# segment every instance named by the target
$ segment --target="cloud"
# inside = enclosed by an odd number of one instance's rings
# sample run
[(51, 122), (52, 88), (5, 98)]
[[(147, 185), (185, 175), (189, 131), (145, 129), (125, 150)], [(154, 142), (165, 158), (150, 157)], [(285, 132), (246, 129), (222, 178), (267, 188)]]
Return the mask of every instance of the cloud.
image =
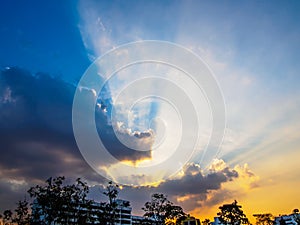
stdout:
[[(103, 182), (105, 179), (94, 172), (83, 159), (78, 148), (73, 135), (72, 124), (72, 109), (73, 97), (75, 90), (75, 86), (43, 73), (31, 74), (27, 71), (13, 67), (1, 71), (0, 76), (0, 125), (1, 161), (0, 163), (1, 179), (0, 183), (6, 180), (25, 180), (24, 187), (41, 182), (50, 176), (64, 175), (67, 177), (82, 177), (91, 182)], [(104, 130), (100, 135), (104, 143), (112, 155), (121, 161), (124, 160), (134, 161), (149, 157), (150, 151), (136, 151), (125, 146), (121, 143), (115, 134), (112, 126), (108, 124), (106, 115), (101, 108), (96, 111), (96, 119), (98, 126)], [(143, 140), (147, 139), (149, 142), (148, 147), (151, 148), (151, 133), (143, 132), (145, 133), (122, 134), (137, 143), (137, 140)], [(7, 195), (2, 193), (0, 197), (4, 201), (18, 195)], [(90, 92), (90, 97), (95, 98), (93, 90), (84, 89), (84, 91)], [(11, 192), (17, 193), (19, 189), (15, 189), (11, 185)], [(25, 193), (26, 188), (22, 188), (22, 192)]]
[[(223, 160), (218, 159), (213, 162), (209, 171), (207, 174), (201, 173), (200, 167), (195, 164), (187, 167), (182, 177), (172, 181), (168, 181), (160, 186), (165, 193), (170, 193), (174, 202), (180, 205), (192, 215), (215, 215), (217, 208), (225, 202), (230, 202), (245, 195), (253, 189), (258, 187), (260, 182), (259, 177), (252, 172), (247, 165), (237, 165), (232, 168), (226, 164)], [(199, 169), (194, 169), (199, 167)]]
[(97, 57), (119, 45), (129, 42), (143, 40), (141, 39), (156, 40), (167, 39), (167, 37), (173, 38), (173, 32), (177, 30), (176, 21), (177, 17), (173, 16), (177, 14), (178, 4), (174, 5), (170, 4), (156, 4), (152, 2), (139, 2), (120, 4), (113, 2), (101, 2), (90, 0), (80, 1), (79, 0), (78, 9), (81, 19), (79, 25), (80, 32), (86, 48), (93, 53)]
[[(173, 180), (166, 181), (159, 185), (157, 189), (164, 193), (168, 193), (172, 198), (176, 202), (183, 206), (186, 210), (191, 211), (201, 208), (204, 206), (206, 206), (213, 193), (223, 190), (223, 185), (226, 183), (230, 183), (235, 180), (239, 179), (239, 173), (235, 170), (226, 165), (224, 161), (220, 160), (215, 160), (212, 164), (211, 168), (209, 172), (204, 174), (204, 172), (200, 169), (200, 165), (193, 163), (186, 166), (182, 172), (181, 177)], [(220, 202), (220, 199), (216, 197), (216, 201)], [(222, 167), (219, 165), (222, 164)]]
[[(123, 186), (119, 197), (127, 199), (131, 202), (134, 214), (143, 214), (141, 208), (147, 200), (148, 202), (152, 193), (165, 193), (171, 201), (183, 207), (186, 212), (201, 212), (210, 208), (215, 207), (225, 201), (232, 201), (232, 199), (236, 198), (238, 194), (245, 193), (246, 189), (246, 186), (240, 190), (236, 189), (234, 191), (229, 187), (235, 186), (240, 188), (239, 183), (246, 181), (249, 179), (253, 179), (252, 181), (258, 182), (258, 177), (249, 169), (247, 165), (230, 168), (223, 160), (215, 160), (211, 168), (208, 173), (204, 173), (201, 169), (199, 164), (191, 163), (185, 166), (181, 173), (169, 180), (162, 181), (154, 186), (141, 186), (137, 187), (131, 186)], [(94, 196), (99, 194), (98, 190), (104, 187), (94, 186), (92, 192)]]
[(187, 165), (183, 171), (183, 175), (178, 179), (166, 181), (161, 184), (158, 189), (164, 192), (166, 190), (173, 196), (178, 196), (178, 197), (192, 194), (206, 194), (210, 190), (215, 190), (220, 188), (222, 183), (232, 180), (232, 178), (238, 177), (238, 173), (228, 167), (218, 171), (212, 171), (204, 176), (200, 168), (197, 167), (200, 165), (192, 164)]

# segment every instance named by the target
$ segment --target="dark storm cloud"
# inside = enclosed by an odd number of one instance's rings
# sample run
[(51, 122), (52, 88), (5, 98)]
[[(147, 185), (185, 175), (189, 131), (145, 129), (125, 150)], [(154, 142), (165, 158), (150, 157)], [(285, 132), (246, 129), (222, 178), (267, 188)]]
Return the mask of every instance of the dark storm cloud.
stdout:
[(27, 185), (25, 184), (21, 184), (16, 187), (10, 182), (6, 180), (2, 179), (0, 179), (0, 189), (1, 207), (0, 205), (1, 212), (1, 214), (4, 209), (10, 209), (14, 208), (17, 201), (23, 199), (24, 197), (24, 193), (27, 189)]
[[(132, 201), (131, 204), (133, 208), (133, 212), (137, 214), (142, 214), (143, 212), (141, 209), (145, 202), (150, 200), (151, 193), (162, 193), (167, 195), (170, 200), (176, 204), (181, 205), (186, 211), (190, 211), (194, 209), (202, 206), (203, 202), (209, 202), (209, 204), (218, 203), (231, 194), (227, 191), (222, 189), (221, 185), (226, 182), (230, 182), (239, 176), (238, 172), (228, 167), (225, 167), (221, 170), (212, 170), (207, 174), (203, 174), (198, 164), (191, 163), (185, 167), (182, 176), (161, 182), (157, 187), (144, 186), (140, 187), (123, 186), (122, 190), (120, 192), (120, 197)], [(213, 191), (219, 191), (225, 195), (215, 195), (212, 200), (207, 200), (207, 195)], [(97, 186), (91, 189), (98, 190), (101, 188)], [(183, 198), (187, 196), (186, 200), (179, 200)], [(99, 196), (99, 191), (96, 192)]]
[(1, 87), (0, 91), (1, 95), (0, 103), (0, 132), (1, 152), (2, 158), (0, 166), (3, 168), (15, 168), (22, 169), (22, 175), (33, 177), (43, 172), (44, 176), (54, 171), (55, 172), (68, 167), (68, 163), (61, 163), (66, 155), (79, 159), (80, 155), (76, 148), (76, 144), (73, 137), (72, 132), (70, 111), (72, 103), (73, 87), (64, 83), (45, 74), (37, 74), (33, 76), (27, 72), (16, 68), (12, 68), (1, 72)]
[[(52, 77), (46, 74), (40, 73), (33, 75), (28, 72), (18, 68), (7, 68), (0, 73), (0, 146), (1, 150), (0, 173), (0, 186), (4, 184), (3, 182), (11, 179), (25, 181), (24, 187), (30, 186), (46, 179), (50, 176), (64, 175), (67, 177), (81, 177), (90, 181), (101, 182), (104, 180), (92, 170), (83, 159), (77, 146), (73, 135), (72, 124), (72, 109), (73, 97), (75, 90), (75, 86), (67, 83), (60, 79)], [(97, 110), (96, 115), (97, 124), (105, 130), (101, 137), (103, 139), (106, 146), (116, 158), (121, 159), (138, 160), (146, 155), (127, 148), (119, 142), (113, 131), (112, 127), (107, 124), (106, 117), (101, 110)], [(0, 199), (7, 199), (11, 196), (1, 192)], [(18, 189), (11, 186), (11, 192), (18, 193)], [(23, 188), (23, 194), (27, 189)]]
[(192, 164), (187, 165), (183, 172), (183, 176), (177, 179), (165, 181), (158, 188), (162, 193), (166, 193), (171, 196), (174, 201), (181, 204), (185, 209), (189, 211), (202, 206), (202, 203), (206, 201), (208, 195), (211, 191), (222, 190), (222, 184), (231, 181), (239, 176), (238, 172), (233, 169), (226, 167), (221, 170), (209, 171), (211, 172), (207, 174), (203, 174), (198, 164), (190, 163)]
[(200, 172), (199, 173), (192, 175), (187, 174), (177, 180), (173, 180), (167, 181), (161, 184), (160, 186), (160, 190), (169, 192), (172, 196), (179, 196), (183, 194), (192, 194), (207, 193), (208, 190), (216, 190), (220, 188), (221, 183), (228, 181), (229, 179), (225, 174), (221, 173), (215, 173), (209, 174), (205, 176)]
[(186, 166), (184, 170), (184, 175), (179, 179), (170, 180), (162, 183), (159, 188), (162, 192), (166, 191), (172, 195), (179, 196), (192, 194), (207, 193), (207, 191), (220, 189), (222, 183), (230, 181), (234, 178), (238, 177), (238, 173), (234, 170), (227, 167), (219, 171), (214, 171), (205, 175), (202, 172), (199, 165), (193, 163)]

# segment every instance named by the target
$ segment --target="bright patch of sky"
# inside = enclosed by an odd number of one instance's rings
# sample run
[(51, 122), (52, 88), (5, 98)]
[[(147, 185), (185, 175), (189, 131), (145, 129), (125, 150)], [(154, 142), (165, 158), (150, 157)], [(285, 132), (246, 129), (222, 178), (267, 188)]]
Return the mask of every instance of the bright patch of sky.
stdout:
[[(127, 42), (151, 39), (171, 41), (181, 44), (194, 52), (204, 59), (214, 71), (223, 92), (226, 101), (228, 126), (221, 152), (219, 156), (234, 161), (255, 145), (272, 129), (271, 123), (279, 119), (282, 111), (281, 107), (288, 99), (295, 98), (299, 93), (297, 86), (299, 79), (296, 72), (300, 70), (298, 62), (300, 49), (299, 42), (299, 26), (297, 26), (299, 19), (299, 4), (295, 2), (278, 2), (274, 4), (270, 2), (231, 2), (221, 1), (217, 4), (210, 2), (184, 1), (141, 1), (127, 2), (117, 1), (101, 3), (94, 1), (80, 1), (78, 7), (81, 18), (79, 27), (84, 44), (89, 51), (89, 57), (93, 60), (107, 51)], [(129, 111), (119, 114), (129, 116), (131, 119), (118, 118), (123, 126), (141, 131), (149, 128), (149, 121), (156, 116), (161, 118), (163, 106), (154, 101), (147, 100), (136, 105)], [(158, 75), (155, 70), (136, 66), (119, 72), (108, 84), (113, 102), (125, 84), (141, 76), (152, 75)], [(115, 105), (121, 111), (122, 106), (130, 103), (135, 93), (131, 93), (126, 97), (127, 103)], [(210, 128), (208, 112), (202, 118), (207, 122), (205, 127)], [(158, 76), (168, 77), (167, 72), (164, 72)], [(202, 132), (203, 135), (209, 136), (209, 132)], [(156, 84), (148, 84), (153, 88)]]

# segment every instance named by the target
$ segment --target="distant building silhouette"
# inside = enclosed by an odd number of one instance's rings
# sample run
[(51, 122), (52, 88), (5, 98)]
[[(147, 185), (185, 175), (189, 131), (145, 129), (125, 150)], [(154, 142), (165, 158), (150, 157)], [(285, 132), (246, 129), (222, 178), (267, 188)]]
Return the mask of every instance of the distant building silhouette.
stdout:
[(221, 220), (220, 222), (219, 217), (214, 217), (214, 221), (210, 223), (212, 224), (210, 225), (222, 225)]
[[(114, 202), (116, 203), (115, 216), (115, 225), (123, 225), (142, 224), (140, 223), (136, 223), (136, 222), (141, 220), (135, 219), (138, 217), (134, 217), (133, 224), (132, 221), (132, 214), (131, 216), (132, 209), (130, 206), (130, 202), (126, 200), (118, 199)], [(82, 204), (78, 209), (83, 213), (87, 211), (91, 212), (90, 215), (94, 220), (94, 222), (92, 223), (85, 222), (85, 224), (100, 224), (101, 222), (101, 213), (104, 213), (104, 205), (98, 202), (93, 202), (89, 209), (85, 208)], [(68, 224), (80, 224), (80, 222), (77, 217), (71, 218), (75, 215), (70, 212), (68, 220)], [(36, 202), (33, 203), (32, 212), (36, 211), (37, 212), (41, 210), (41, 208)], [(32, 220), (38, 224), (39, 221), (43, 221), (45, 219), (42, 215), (38, 218), (32, 218), (35, 220)]]
[(189, 217), (187, 218), (181, 222), (181, 225), (201, 225), (200, 220), (194, 217), (187, 216)]
[(132, 224), (132, 214), (131, 216), (132, 208), (128, 205), (130, 205), (130, 202), (125, 200), (119, 199), (116, 200), (117, 206), (117, 212), (116, 221), (116, 225), (125, 225)]
[(276, 217), (275, 216), (274, 225), (297, 225), (297, 223), (294, 218), (294, 214), (289, 214), (291, 215), (284, 215)]

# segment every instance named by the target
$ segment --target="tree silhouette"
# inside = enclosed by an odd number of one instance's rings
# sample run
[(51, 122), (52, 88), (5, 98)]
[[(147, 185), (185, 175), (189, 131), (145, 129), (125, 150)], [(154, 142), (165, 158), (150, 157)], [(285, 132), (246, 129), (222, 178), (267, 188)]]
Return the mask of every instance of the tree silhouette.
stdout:
[(64, 224), (71, 224), (77, 221), (83, 223), (93, 220), (89, 213), (90, 213), (89, 209), (93, 201), (86, 199), (89, 189), (86, 183), (82, 182), (80, 178), (77, 179), (75, 184), (65, 185), (63, 183), (65, 178), (61, 176), (53, 179), (51, 177), (46, 181), (46, 185), (42, 186), (38, 185), (29, 189), (28, 192), (34, 199), (32, 210), (33, 224), (43, 224), (48, 225), (57, 223)]
[(237, 205), (237, 201), (236, 200), (231, 204), (224, 204), (224, 205), (219, 207), (219, 208), (221, 211), (217, 214), (219, 217), (220, 222), (224, 224), (231, 225), (249, 224), (249, 220), (248, 219), (241, 209), (241, 205)]
[(209, 219), (204, 219), (202, 222), (203, 225), (210, 225), (210, 223), (211, 223)]
[(265, 213), (263, 214), (256, 214), (252, 215), (256, 218), (256, 225), (273, 225), (275, 224), (273, 215), (270, 213)]
[(299, 209), (294, 209), (293, 212), (293, 217), (295, 222), (299, 225), (300, 225), (300, 218)]
[(176, 220), (182, 216), (186, 215), (181, 207), (175, 205), (166, 198), (168, 197), (163, 194), (156, 193), (151, 196), (151, 200), (150, 202), (146, 202), (143, 208), (141, 209), (145, 211), (144, 215), (146, 218), (154, 220), (155, 224), (162, 224), (164, 223), (166, 219), (176, 219)]
[(3, 213), (3, 217), (4, 225), (8, 225), (12, 224), (12, 216), (13, 214), (11, 210), (5, 210)]
[(18, 201), (17, 206), (16, 210), (15, 208), (15, 213), (16, 213), (13, 219), (12, 220), (13, 222), (18, 224), (19, 225), (26, 225), (30, 224), (30, 220), (31, 216), (29, 212), (29, 203), (28, 203), (25, 198), (23, 201)]
[(183, 221), (187, 218), (187, 214), (184, 213), (183, 215), (177, 216), (176, 223), (176, 225), (181, 225), (182, 224), (182, 220)]
[(283, 217), (282, 215), (279, 221), (279, 224), (282, 225), (287, 225), (287, 224), (284, 218)]
[(119, 186), (111, 181), (110, 180), (107, 186), (106, 185), (106, 190), (102, 193), (107, 196), (109, 200), (109, 203), (104, 204), (102, 203), (104, 207), (104, 214), (105, 214), (103, 219), (108, 220), (108, 223), (112, 225), (114, 225), (114, 224), (116, 220), (117, 205), (116, 200), (119, 193)]

